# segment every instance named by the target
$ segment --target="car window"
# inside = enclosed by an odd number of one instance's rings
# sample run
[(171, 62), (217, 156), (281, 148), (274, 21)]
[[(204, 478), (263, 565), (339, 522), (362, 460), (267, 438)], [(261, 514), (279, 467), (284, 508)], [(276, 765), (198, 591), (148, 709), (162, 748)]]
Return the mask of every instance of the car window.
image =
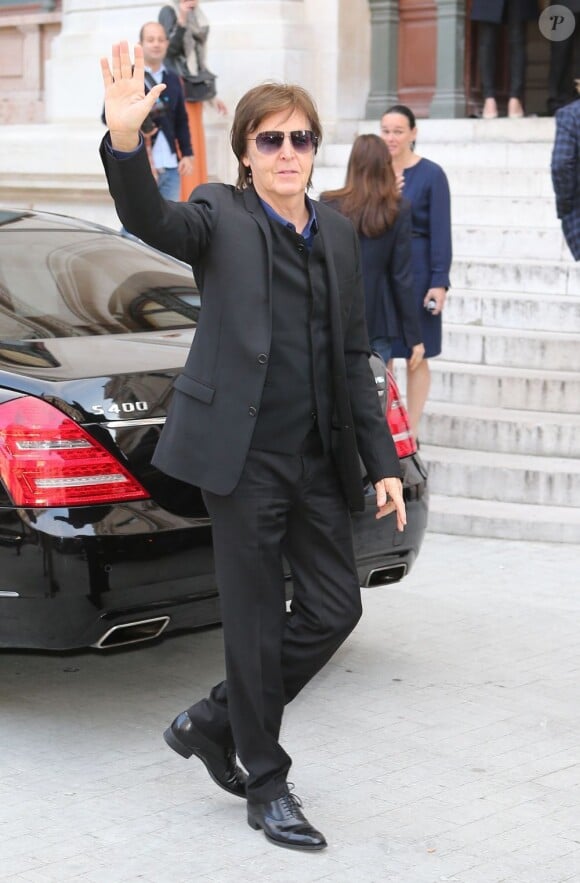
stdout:
[(25, 230), (14, 228), (3, 228), (0, 237), (0, 340), (4, 342), (59, 337), (136, 332), (158, 329), (175, 329), (196, 326), (199, 310), (199, 295), (189, 269), (153, 250), (124, 238), (94, 231), (62, 228)]

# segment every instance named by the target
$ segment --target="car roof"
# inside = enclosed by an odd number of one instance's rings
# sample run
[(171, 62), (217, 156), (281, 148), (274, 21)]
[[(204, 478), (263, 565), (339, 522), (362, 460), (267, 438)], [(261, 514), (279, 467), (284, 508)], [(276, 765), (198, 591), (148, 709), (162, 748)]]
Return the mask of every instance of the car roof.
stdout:
[(115, 235), (115, 231), (108, 227), (78, 218), (56, 213), (41, 211), (35, 211), (19, 209), (0, 209), (0, 229), (5, 228), (14, 229), (14, 225), (20, 230), (59, 229), (101, 232)]

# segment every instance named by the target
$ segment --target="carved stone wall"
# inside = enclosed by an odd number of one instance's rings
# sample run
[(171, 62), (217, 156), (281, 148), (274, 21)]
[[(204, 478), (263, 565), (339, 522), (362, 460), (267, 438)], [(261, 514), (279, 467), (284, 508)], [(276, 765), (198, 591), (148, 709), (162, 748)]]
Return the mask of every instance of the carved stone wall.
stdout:
[(0, 15), (0, 124), (14, 124), (42, 122), (45, 118), (45, 66), (50, 54), (51, 42), (61, 29), (61, 12), (23, 11), (16, 13)]

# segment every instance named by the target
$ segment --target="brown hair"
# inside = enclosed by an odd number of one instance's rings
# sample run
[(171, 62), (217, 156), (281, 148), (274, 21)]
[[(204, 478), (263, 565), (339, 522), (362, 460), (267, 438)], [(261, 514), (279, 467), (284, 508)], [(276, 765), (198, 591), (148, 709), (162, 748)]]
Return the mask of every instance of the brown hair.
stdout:
[[(322, 128), (314, 101), (308, 92), (298, 85), (269, 82), (250, 89), (240, 100), (237, 105), (230, 135), (231, 146), (238, 161), (238, 178), (236, 184), (237, 189), (244, 189), (251, 181), (251, 170), (243, 164), (242, 158), (247, 152), (247, 137), (258, 128), (264, 118), (272, 114), (288, 110), (289, 115), (295, 111), (302, 111), (307, 118), (310, 126), (319, 143), (322, 138)], [(311, 186), (312, 182), (310, 177), (307, 186)]]
[(400, 207), (400, 196), (389, 150), (381, 138), (373, 134), (362, 134), (355, 139), (348, 162), (345, 186), (340, 189), (321, 194), (321, 199), (339, 201), (341, 213), (350, 219), (358, 232), (370, 237), (378, 237), (393, 225)]

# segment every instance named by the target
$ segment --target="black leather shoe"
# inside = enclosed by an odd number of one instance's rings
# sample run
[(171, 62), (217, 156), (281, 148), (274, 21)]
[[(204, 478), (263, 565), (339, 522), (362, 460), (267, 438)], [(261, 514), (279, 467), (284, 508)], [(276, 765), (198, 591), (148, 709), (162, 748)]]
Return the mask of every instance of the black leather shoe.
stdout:
[(299, 798), (288, 792), (281, 797), (268, 803), (253, 803), (248, 800), (248, 824), (255, 830), (262, 829), (267, 839), (277, 845), (288, 848), (312, 851), (324, 849), (327, 845), (324, 836), (311, 825), (300, 810), (301, 803)]
[(172, 749), (186, 759), (194, 755), (204, 763), (210, 776), (214, 782), (229, 793), (242, 798), (246, 798), (246, 781), (247, 777), (236, 763), (236, 755), (234, 747), (225, 748), (207, 737), (195, 726), (187, 712), (182, 712), (173, 722), (163, 735), (166, 742)]

